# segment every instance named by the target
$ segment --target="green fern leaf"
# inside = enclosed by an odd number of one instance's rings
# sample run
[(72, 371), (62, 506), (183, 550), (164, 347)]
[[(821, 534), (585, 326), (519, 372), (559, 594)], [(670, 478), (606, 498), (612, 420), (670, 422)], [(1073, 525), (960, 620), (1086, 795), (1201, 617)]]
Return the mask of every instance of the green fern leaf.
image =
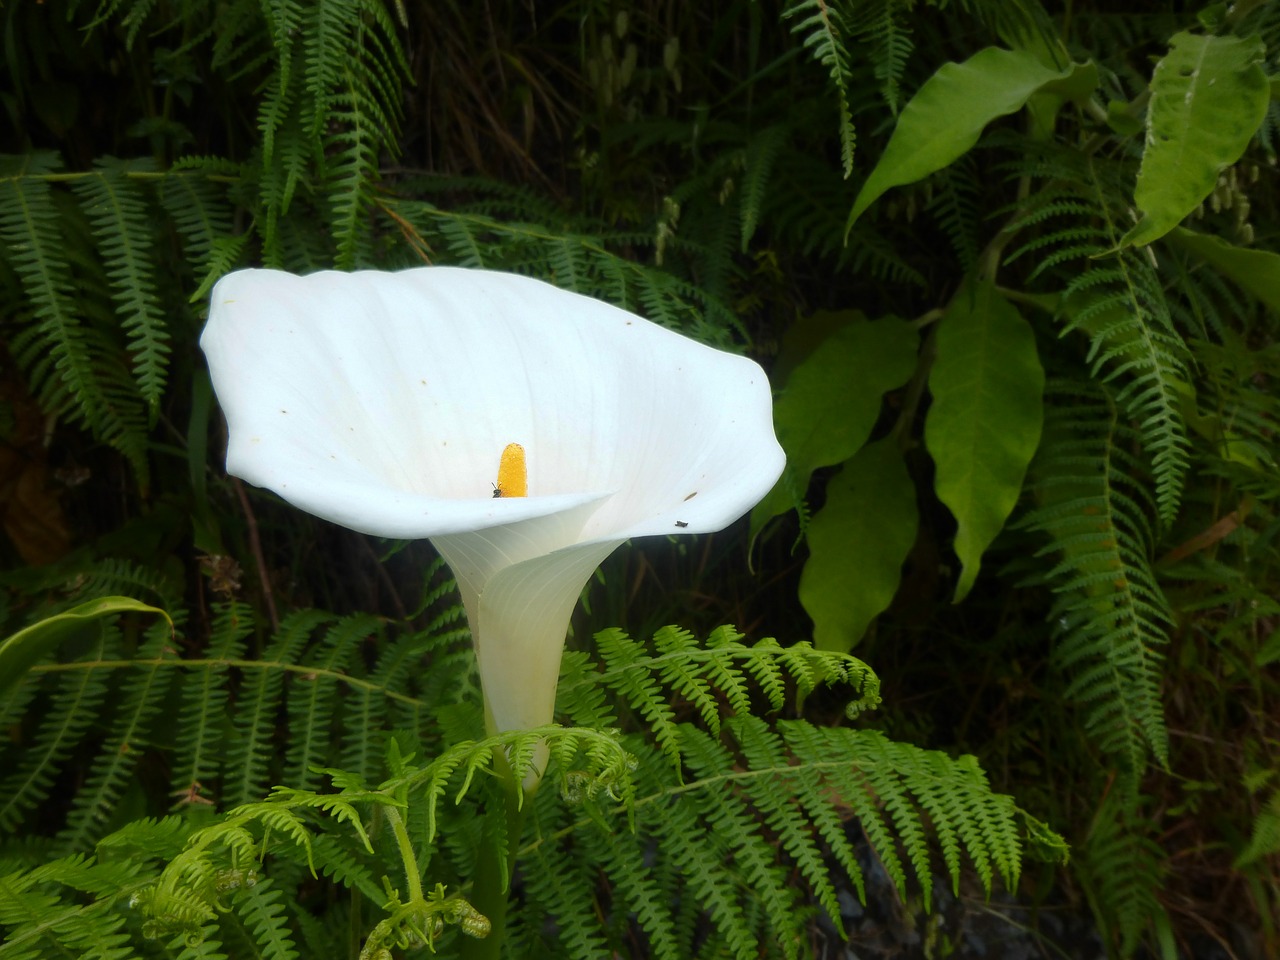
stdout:
[[(590, 867), (579, 858), (558, 859), (552, 863), (541, 848), (532, 854), (531, 867), (527, 873), (529, 895), (537, 901), (543, 910), (555, 917), (559, 934), (555, 948), (563, 952), (557, 954), (549, 944), (539, 943), (537, 953), (546, 956), (561, 955), (574, 960), (595, 960), (609, 954), (608, 944), (600, 932), (596, 911), (600, 908), (595, 900)], [(535, 956), (534, 944), (525, 943), (520, 955)], [(525, 937), (534, 936), (541, 931), (526, 931)]]
[(298, 662), (302, 648), (310, 641), (315, 630), (332, 619), (328, 614), (304, 609), (291, 614), (284, 620), (254, 668), (247, 672), (248, 677), (238, 696), (234, 720), (235, 735), (229, 743), (227, 757), (227, 774), (223, 783), (223, 800), (233, 806), (257, 800), (265, 794), (270, 782), (272, 765), (276, 758), (277, 728), (285, 679), (285, 666)]
[(827, 69), (836, 93), (843, 174), (847, 178), (852, 174), (856, 135), (850, 105), (849, 87), (852, 81), (851, 58), (845, 39), (850, 35), (840, 13), (826, 0), (800, 0), (782, 13), (784, 19), (798, 18), (791, 28), (793, 33), (801, 36), (804, 47), (810, 51), (810, 55)]
[(266, 960), (296, 960), (299, 956), (286, 922), (282, 891), (274, 886), (270, 878), (259, 880), (256, 884), (242, 886), (237, 890), (234, 901), (239, 913), (244, 916), (252, 933), (259, 955)]
[[(108, 677), (106, 671), (84, 669), (60, 673), (52, 690), (50, 711), (44, 716), (34, 739), (22, 752), (17, 762), (0, 784), (0, 831), (9, 832), (16, 831), (26, 813), (48, 797), (60, 767), (74, 748), (78, 746), (95, 719), (108, 692)], [(90, 656), (96, 660), (112, 659), (118, 652), (119, 632), (116, 627), (100, 623), (96, 628), (97, 636), (90, 649)]]
[[(183, 250), (186, 260), (193, 265), (196, 276), (200, 278), (198, 290), (202, 291), (230, 268), (225, 258), (225, 248), (229, 244), (246, 238), (233, 236), (232, 212), (225, 189), (210, 178), (215, 176), (246, 177), (245, 171), (213, 158), (188, 158), (176, 162), (160, 183), (159, 200), (183, 239)], [(194, 293), (190, 302), (198, 302)]]
[(176, 960), (228, 960), (228, 954), (223, 951), (223, 946), (218, 937), (218, 926), (210, 924), (190, 933), (184, 933), (177, 936), (165, 946), (175, 956)]
[(137, 172), (154, 173), (154, 164), (148, 161), (128, 161), (106, 158), (97, 161), (92, 174), (75, 181), (75, 191), (92, 225), (111, 285), (117, 314), (128, 337), (128, 346), (140, 392), (150, 411), (153, 426), (165, 386), (170, 346), (164, 311), (157, 295), (154, 268), (152, 215), (140, 188), (130, 175)]
[(1155, 826), (1131, 780), (1126, 777), (1104, 802), (1094, 817), (1090, 834), (1079, 851), (1080, 869), (1088, 880), (1087, 887), (1095, 915), (1102, 919), (1109, 937), (1120, 956), (1133, 956), (1145, 932), (1152, 927), (1168, 929), (1169, 921), (1159, 897), (1164, 881), (1166, 854), (1155, 837)]
[[(812, 783), (780, 773), (772, 777), (767, 775), (752, 783), (750, 795), (754, 804), (779, 839), (790, 860), (794, 862), (819, 902), (842, 933), (838, 898), (827, 863), (814, 842), (812, 830), (820, 826), (809, 819), (811, 811), (826, 821), (822, 835), (836, 840), (833, 851), (853, 877), (861, 881), (861, 872), (842, 828), (836, 830), (828, 803), (816, 803)], [(757, 718), (745, 715), (731, 719), (732, 729), (750, 769), (757, 771), (784, 770), (791, 764), (782, 738)]]
[(901, 92), (901, 82), (907, 60), (913, 48), (909, 27), (900, 21), (899, 12), (902, 7), (911, 7), (900, 0), (875, 0), (856, 13), (851, 21), (851, 35), (869, 47), (874, 74), (880, 85), (880, 91), (892, 114), (897, 116)]
[(741, 225), (740, 252), (747, 253), (751, 239), (755, 234), (768, 194), (774, 168), (779, 154), (791, 135), (790, 125), (778, 124), (767, 128), (752, 138), (747, 145), (744, 156), (745, 168), (741, 191), (742, 197), (739, 218)]
[(196, 802), (214, 782), (221, 771), (225, 757), (225, 710), (229, 695), (227, 661), (238, 658), (243, 649), (244, 639), (254, 627), (248, 606), (232, 603), (217, 609), (205, 662), (193, 668), (183, 679), (179, 693), (181, 705), (177, 719), (176, 749), (172, 767), (173, 792), (179, 802)]
[(315, 675), (297, 679), (291, 684), (288, 696), (288, 710), (291, 726), (291, 745), (283, 781), (296, 788), (307, 789), (316, 784), (315, 768), (332, 762), (332, 725), (339, 692), (339, 679), (357, 653), (358, 646), (370, 636), (376, 636), (380, 628), (378, 619), (370, 615), (353, 615), (334, 624), (307, 658), (305, 665), (311, 668)]
[(134, 386), (102, 336), (84, 325), (72, 294), (76, 288), (65, 252), (63, 214), (45, 177), (60, 166), (57, 155), (40, 152), (21, 159), (19, 167), (9, 163), (0, 183), (0, 250), (21, 281), (33, 325), (13, 338), (10, 347), (19, 364), (26, 370), (43, 408), (89, 428), (97, 437), (122, 451), (144, 487), (147, 481), (146, 426), (139, 410)]
[(147, 743), (151, 727), (172, 685), (172, 672), (162, 668), (159, 661), (166, 658), (166, 650), (172, 642), (172, 630), (169, 623), (161, 622), (148, 627), (147, 637), (135, 655), (137, 659), (157, 661), (128, 674), (114, 697), (112, 731), (95, 760), (84, 783), (76, 793), (65, 827), (59, 835), (59, 846), (63, 851), (71, 852), (89, 848), (100, 838), (104, 824), (109, 820)]
[(372, 186), (376, 182), (378, 153), (386, 123), (364, 91), (352, 87), (332, 98), (332, 120), (339, 128), (329, 139), (328, 148), (336, 154), (328, 164), (329, 181), (326, 188), (331, 208), (331, 230), (337, 244), (336, 265), (341, 269), (351, 269), (370, 259), (367, 243), (367, 225), (363, 216), (370, 205)]
[[(669, 900), (658, 886), (650, 869), (644, 866), (643, 851), (634, 838), (626, 835), (604, 831), (594, 831), (588, 841), (595, 861), (604, 864), (626, 865), (612, 874), (611, 879), (622, 901), (627, 903), (647, 937), (652, 956), (657, 960), (681, 960), (686, 955), (680, 948), (669, 910)], [(671, 823), (673, 832), (679, 834), (684, 823), (673, 818)]]
[(1058, 628), (1057, 662), (1072, 676), (1067, 694), (1086, 705), (1086, 728), (1105, 751), (1121, 756), (1130, 770), (1142, 769), (1149, 749), (1162, 764), (1167, 763), (1167, 740), (1160, 697), (1161, 671), (1159, 650), (1165, 643), (1173, 619), (1150, 566), (1154, 537), (1137, 464), (1125, 448), (1132, 432), (1120, 423), (1114, 399), (1094, 388), (1057, 383), (1050, 389), (1056, 399), (1046, 424), (1045, 442), (1032, 469), (1041, 504), (1024, 519), (1025, 526), (1048, 534), (1054, 542), (1042, 552), (1060, 554), (1059, 562), (1045, 575), (1058, 597), (1049, 616)]

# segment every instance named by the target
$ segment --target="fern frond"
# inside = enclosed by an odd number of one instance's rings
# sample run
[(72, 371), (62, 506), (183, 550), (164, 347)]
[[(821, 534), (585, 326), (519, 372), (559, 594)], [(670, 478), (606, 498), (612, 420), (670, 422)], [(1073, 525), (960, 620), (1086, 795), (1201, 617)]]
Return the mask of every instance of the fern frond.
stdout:
[[(918, 883), (928, 890), (927, 859), (923, 845), (923, 812), (928, 812), (930, 829), (936, 832), (943, 823), (948, 846), (958, 842), (978, 869), (985, 888), (990, 893), (993, 875), (983, 867), (992, 862), (1007, 889), (1016, 888), (1021, 857), (1022, 833), (1013, 799), (993, 792), (972, 756), (954, 760), (943, 754), (891, 741), (874, 731), (852, 731), (845, 728), (817, 728), (799, 721), (780, 721), (779, 728), (800, 764), (795, 776), (804, 776), (800, 769), (810, 763), (821, 779), (831, 777), (828, 787), (843, 785), (837, 794), (847, 803), (869, 791), (884, 803), (904, 847)], [(896, 855), (890, 843), (872, 841), (878, 856)], [(952, 854), (945, 857), (953, 882), (958, 878), (958, 865)], [(903, 890), (905, 872), (896, 880)]]
[[(359, 891), (373, 903), (381, 902), (385, 896), (385, 892), (373, 870), (361, 857), (368, 852), (349, 834), (343, 835), (321, 834), (311, 840), (311, 849), (314, 860), (313, 865), (318, 873), (331, 878), (346, 888)], [(292, 857), (301, 865), (307, 866), (305, 859), (297, 855), (299, 851), (297, 847), (283, 847), (283, 856)]]
[[(1010, 799), (993, 793), (975, 761), (895, 743), (872, 731), (822, 728), (800, 721), (780, 721), (774, 728), (746, 713), (724, 721), (720, 739), (687, 724), (680, 729), (685, 764), (681, 786), (660, 747), (629, 741), (638, 758), (635, 801), (608, 810), (582, 797), (569, 801), (586, 809), (539, 801), (537, 838), (520, 861), (532, 900), (553, 925), (563, 938), (568, 921), (558, 922), (556, 882), (542, 875), (544, 865), (587, 861), (604, 875), (610, 899), (606, 921), (594, 927), (613, 943), (631, 935), (617, 921), (628, 916), (654, 955), (757, 957), (760, 943), (771, 943), (783, 957), (799, 954), (810, 909), (797, 895), (797, 875), (826, 911), (838, 906), (831, 869), (832, 858), (861, 892), (862, 874), (849, 832), (849, 814), (856, 817), (876, 856), (903, 891), (911, 878), (927, 891), (931, 876), (927, 836), (939, 837), (945, 848), (943, 858), (954, 884), (958, 882), (963, 854), (976, 866), (988, 890), (997, 873), (1007, 886), (1017, 882), (1024, 839), (1023, 816)], [(1062, 850), (1061, 840), (1048, 833), (1027, 830), (1024, 840)], [(624, 815), (634, 822), (634, 834), (620, 829)]]
[(1053, 538), (1051, 545), (1040, 552), (1058, 554), (1058, 561), (1045, 577), (1057, 595), (1050, 616), (1059, 642), (1054, 657), (1071, 678), (1066, 694), (1086, 706), (1086, 728), (1102, 749), (1123, 759), (1130, 770), (1142, 769), (1148, 750), (1163, 764), (1167, 764), (1167, 740), (1160, 697), (1161, 671), (1159, 648), (1165, 645), (1173, 617), (1151, 570), (1151, 553), (1154, 548), (1153, 505), (1145, 500), (1140, 466), (1125, 447), (1135, 439), (1133, 431), (1119, 422), (1116, 401), (1103, 391), (1058, 382), (1049, 388), (1056, 400), (1047, 419), (1044, 444), (1032, 469), (1040, 504), (1022, 523)]
[[(129, 674), (112, 700), (110, 734), (77, 792), (64, 828), (58, 836), (59, 847), (66, 852), (78, 851), (91, 847), (101, 836), (127, 786), (131, 775), (149, 742), (151, 728), (171, 689), (173, 678), (170, 671), (162, 669), (158, 662)], [(163, 659), (172, 640), (169, 623), (161, 622), (148, 627), (146, 639), (136, 652), (139, 659)]]
[(313, 767), (331, 764), (331, 731), (339, 689), (337, 677), (346, 671), (348, 665), (357, 654), (357, 647), (371, 636), (376, 636), (380, 628), (377, 618), (367, 615), (353, 615), (334, 624), (306, 658), (305, 665), (315, 669), (314, 679), (295, 678), (288, 693), (288, 709), (293, 727), (291, 731), (291, 748), (283, 780), (292, 787), (306, 788), (317, 779)]
[(880, 282), (914, 286), (922, 288), (928, 286), (923, 274), (898, 255), (891, 244), (882, 234), (859, 223), (855, 225), (849, 236), (849, 249), (851, 253), (851, 266), (854, 271), (865, 274)]
[(143, 817), (131, 821), (98, 842), (95, 847), (100, 851), (109, 851), (112, 859), (125, 860), (127, 855), (134, 854), (149, 858), (169, 860), (182, 851), (195, 826), (188, 818), (180, 815), (170, 815), (160, 818)]
[[(598, 864), (632, 864), (629, 868), (618, 870), (610, 877), (617, 902), (626, 903), (629, 912), (634, 914), (656, 960), (676, 960), (687, 955), (680, 947), (671, 913), (668, 892), (655, 876), (656, 869), (644, 865), (643, 848), (636, 839), (620, 832), (600, 831), (592, 834), (588, 842), (592, 860)], [(692, 816), (673, 813), (670, 822), (672, 833), (687, 837), (699, 828), (691, 823)], [(683, 859), (693, 861), (681, 864), (700, 874), (707, 869), (706, 865), (690, 857), (687, 851)]]
[(152, 602), (169, 612), (175, 623), (186, 618), (182, 606), (181, 585), (166, 577), (163, 572), (123, 558), (105, 557), (86, 566), (78, 564), (67, 572), (74, 572), (65, 586), (68, 603), (78, 603), (104, 596), (121, 595), (141, 598)]
[(213, 663), (191, 670), (184, 678), (179, 690), (180, 703), (172, 773), (174, 794), (178, 802), (197, 802), (216, 780), (225, 759), (225, 710), (229, 695), (227, 670), (213, 664), (237, 657), (243, 649), (244, 639), (253, 629), (253, 622), (248, 606), (232, 603), (217, 609), (207, 652)]
[(1254, 821), (1249, 841), (1235, 861), (1237, 866), (1247, 866), (1265, 858), (1280, 853), (1280, 791), (1274, 791), (1265, 806), (1258, 812)]
[(239, 693), (234, 717), (235, 735), (228, 746), (227, 761), (228, 776), (224, 778), (222, 796), (226, 804), (239, 805), (260, 798), (269, 786), (273, 764), (277, 756), (277, 729), (285, 679), (284, 665), (299, 662), (302, 648), (311, 640), (314, 631), (331, 620), (330, 616), (314, 610), (302, 610), (289, 615), (282, 623), (263, 653), (258, 669), (251, 671)]
[(578, 725), (617, 726), (617, 705), (624, 704), (645, 719), (656, 741), (674, 765), (682, 760), (681, 730), (672, 705), (672, 693), (694, 706), (710, 731), (719, 734), (723, 698), (737, 713), (750, 711), (747, 677), (758, 682), (771, 709), (781, 709), (787, 684), (794, 686), (801, 700), (821, 684), (848, 684), (861, 694), (848, 706), (851, 715), (879, 704), (879, 681), (864, 663), (846, 654), (814, 650), (807, 642), (783, 647), (770, 638), (750, 645), (741, 644), (742, 635), (725, 626), (715, 631), (704, 646), (690, 632), (667, 626), (655, 633), (652, 654), (647, 645), (612, 627), (595, 635), (604, 669), (598, 673), (584, 670), (585, 660), (571, 656), (563, 662), (558, 692), (558, 707)]
[(339, 128), (328, 139), (328, 146), (336, 155), (327, 165), (328, 181), (326, 188), (331, 205), (331, 229), (337, 244), (336, 264), (341, 269), (351, 269), (370, 258), (367, 246), (365, 214), (370, 205), (372, 188), (377, 178), (378, 152), (386, 122), (384, 117), (380, 118), (374, 102), (352, 84), (346, 91), (332, 97), (332, 120)]
[[(826, 860), (819, 854), (812, 834), (817, 831), (862, 894), (863, 889), (861, 872), (844, 830), (827, 803), (817, 796), (812, 784), (797, 778), (787, 779), (780, 776), (773, 779), (762, 779), (754, 797), (758, 808), (765, 821), (778, 837), (790, 861), (794, 863), (816, 898), (842, 933), (838, 897)], [(788, 748), (779, 735), (764, 724), (735, 719), (733, 728), (747, 766), (754, 770), (782, 770), (791, 765)]]
[(129, 175), (135, 172), (154, 172), (154, 164), (149, 161), (128, 161), (106, 158), (96, 162), (92, 174), (76, 180), (74, 189), (94, 230), (99, 255), (106, 265), (117, 313), (128, 338), (128, 345), (139, 390), (149, 409), (154, 424), (166, 380), (170, 337), (165, 321), (165, 315), (156, 292), (154, 268), (152, 215), (140, 187)]
[(745, 169), (743, 173), (739, 219), (741, 224), (741, 252), (746, 253), (760, 221), (761, 214), (765, 204), (775, 164), (779, 154), (792, 133), (788, 124), (778, 124), (767, 128), (751, 138), (747, 145), (744, 156)]
[[(727, 347), (726, 333), (732, 329), (745, 336), (742, 322), (724, 302), (699, 286), (659, 269), (617, 255), (605, 247), (613, 236), (594, 237), (529, 223), (501, 221), (463, 209), (443, 210), (422, 201), (401, 200), (383, 205), (400, 223), (413, 229), (416, 243), (431, 245), (434, 238), (447, 252), (449, 262), (471, 267), (508, 270), (547, 279), (575, 292), (604, 299), (626, 309), (641, 313), (654, 322), (684, 332), (718, 346)], [(639, 238), (626, 234), (621, 239), (633, 243)]]
[(144, 486), (148, 476), (145, 421), (137, 407), (136, 389), (103, 337), (83, 323), (72, 293), (76, 288), (66, 254), (64, 217), (50, 184), (42, 175), (55, 172), (61, 163), (54, 153), (38, 153), (23, 158), (18, 169), (7, 169), (0, 182), (0, 250), (21, 281), (25, 295), (24, 313), (29, 310), (32, 323), (9, 344), (19, 365), (25, 369), (42, 407), (74, 423), (80, 423), (124, 454)]
[[(28, 708), (39, 692), (41, 686), (37, 683), (28, 681), (20, 684), (8, 691), (5, 697), (0, 703), (0, 728), (8, 729), (13, 728), (19, 723), (26, 714)], [(4, 751), (0, 751), (2, 757)]]
[(1109, 795), (1095, 815), (1089, 836), (1080, 849), (1080, 869), (1089, 882), (1085, 885), (1096, 913), (1110, 929), (1106, 931), (1120, 956), (1133, 956), (1144, 934), (1153, 926), (1169, 931), (1169, 919), (1159, 897), (1164, 881), (1166, 854), (1155, 837), (1155, 825), (1146, 807), (1148, 800), (1136, 794), (1131, 782), (1122, 782)]
[(307, 103), (304, 113), (304, 129), (309, 140), (318, 140), (331, 108), (331, 98), (340, 78), (353, 67), (347, 58), (351, 50), (351, 36), (359, 31), (359, 0), (320, 0), (307, 11), (307, 20), (302, 33), (304, 39)]
[(546, 195), (520, 183), (510, 183), (481, 176), (456, 177), (432, 175), (404, 178), (398, 181), (399, 193), (404, 196), (445, 198), (438, 205), (458, 209), (462, 208), (497, 221), (517, 221), (552, 224), (565, 220), (566, 211)]
[(235, 81), (248, 76), (261, 76), (260, 69), (271, 59), (271, 46), (279, 31), (277, 18), (282, 8), (293, 5), (293, 0), (287, 0), (267, 5), (251, 0), (231, 0), (218, 10), (216, 20), (208, 24), (207, 31), (196, 31), (187, 46), (211, 40), (210, 67)]
[(274, 886), (270, 878), (265, 878), (254, 883), (240, 886), (234, 899), (237, 915), (245, 918), (261, 957), (265, 960), (297, 960), (299, 955), (286, 921), (282, 891)]
[[(44, 801), (50, 793), (60, 766), (96, 720), (108, 690), (108, 677), (105, 671), (88, 669), (59, 673), (51, 691), (51, 707), (43, 717), (33, 741), (25, 747), (0, 784), (0, 831), (15, 831), (28, 811)], [(97, 635), (89, 649), (90, 656), (97, 660), (110, 659), (118, 654), (119, 630), (112, 625), (103, 623), (96, 628)]]
[(901, 7), (911, 7), (900, 0), (873, 0), (856, 13), (850, 20), (851, 35), (868, 48), (874, 75), (880, 84), (880, 92), (894, 117), (898, 113), (901, 82), (907, 60), (913, 48), (909, 26), (900, 19)]
[(159, 192), (160, 201), (183, 240), (185, 259), (193, 264), (194, 271), (200, 282), (190, 301), (202, 300), (211, 284), (235, 265), (247, 235), (233, 235), (232, 211), (224, 188), (208, 178), (214, 175), (244, 177), (246, 172), (236, 167), (228, 173), (226, 164), (213, 158), (188, 158), (176, 162), (161, 182)]
[(307, 176), (318, 149), (318, 137), (308, 135), (302, 117), (305, 95), (303, 71), (294, 69), (294, 58), (305, 58), (303, 47), (303, 8), (296, 0), (283, 0), (264, 8), (272, 39), (275, 67), (265, 84), (264, 94), (258, 109), (258, 126), (262, 140), (259, 178), (257, 184), (260, 205), (264, 212), (262, 230), (264, 258), (269, 266), (284, 266), (280, 229), (298, 188), (307, 182)]
[(295, 76), (293, 68), (295, 54), (305, 56), (302, 46), (304, 11), (300, 0), (281, 0), (262, 7), (274, 50), (276, 66), (266, 86), (264, 98), (259, 106), (258, 123), (262, 138), (264, 166), (270, 166), (274, 160), (277, 134), (282, 130), (288, 117), (295, 115), (294, 108), (303, 84), (301, 74)]
[(531, 854), (530, 867), (526, 874), (529, 896), (557, 920), (554, 941), (548, 942), (540, 923), (533, 929), (514, 930), (519, 949), (513, 943), (513, 953), (525, 956), (551, 956), (559, 954), (571, 960), (592, 960), (609, 954), (608, 942), (599, 928), (598, 911), (594, 887), (594, 871), (591, 864), (581, 859), (553, 862), (547, 859), (546, 852), (540, 847)]
[(176, 960), (229, 960), (227, 953), (223, 952), (223, 945), (219, 938), (219, 928), (211, 924), (198, 929), (194, 934), (182, 933), (165, 945), (167, 949), (175, 955)]
[[(135, 955), (130, 931), (124, 930), (128, 918), (115, 902), (146, 882), (139, 879), (145, 868), (135, 862), (105, 864), (79, 855), (53, 861), (26, 872), (0, 876), (0, 926), (9, 928), (0, 949), (0, 958), (66, 956), (129, 960)], [(94, 899), (86, 905), (81, 901), (85, 894)]]
[(985, 213), (980, 208), (979, 186), (981, 182), (971, 155), (967, 154), (959, 160), (935, 175), (933, 196), (926, 208), (947, 236), (960, 264), (968, 271), (976, 264), (979, 255), (978, 234)]
[(1190, 392), (1186, 344), (1172, 322), (1169, 303), (1158, 269), (1142, 252), (1120, 248), (1119, 212), (1127, 197), (1116, 181), (1121, 177), (1116, 167), (1099, 162), (1059, 161), (1061, 152), (1046, 148), (1033, 154), (1030, 163), (1019, 163), (1020, 172), (1048, 170), (1067, 179), (1055, 183), (1017, 209), (1018, 230), (1055, 225), (1047, 233), (1024, 238), (1005, 262), (1009, 264), (1028, 254), (1039, 254), (1030, 279), (1066, 272), (1063, 293), (1064, 334), (1077, 330), (1089, 336), (1088, 362), (1095, 377), (1116, 387), (1116, 400), (1139, 426), (1143, 446), (1151, 457), (1161, 521), (1168, 526), (1176, 518), (1189, 465), (1190, 443), (1182, 410), (1182, 397)]
[(803, 44), (813, 58), (826, 68), (835, 90), (838, 114), (838, 131), (841, 147), (841, 159), (843, 174), (847, 178), (852, 174), (856, 135), (851, 112), (849, 90), (852, 80), (851, 55), (846, 45), (850, 32), (840, 12), (827, 0), (800, 0), (783, 12), (783, 19), (797, 18), (790, 31), (801, 37)]

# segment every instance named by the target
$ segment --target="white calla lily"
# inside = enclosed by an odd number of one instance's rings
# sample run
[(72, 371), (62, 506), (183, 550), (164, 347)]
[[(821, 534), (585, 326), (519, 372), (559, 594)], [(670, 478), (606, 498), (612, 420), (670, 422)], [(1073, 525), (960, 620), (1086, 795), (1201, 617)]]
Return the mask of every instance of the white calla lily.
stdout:
[[(245, 270), (225, 276), (213, 289), (209, 319), (200, 341), (229, 427), (227, 470), (318, 516), (364, 533), (393, 538), (430, 538), (456, 575), (476, 646), (488, 720), (494, 730), (526, 729), (551, 722), (564, 638), (575, 602), (597, 564), (631, 537), (718, 531), (750, 509), (778, 480), (785, 458), (773, 432), (770, 388), (763, 370), (750, 360), (707, 347), (610, 305), (519, 275), (444, 267), (425, 267), (397, 272), (323, 272), (302, 277), (271, 270)], [(495, 496), (499, 456), (514, 441), (527, 452), (528, 497)]]

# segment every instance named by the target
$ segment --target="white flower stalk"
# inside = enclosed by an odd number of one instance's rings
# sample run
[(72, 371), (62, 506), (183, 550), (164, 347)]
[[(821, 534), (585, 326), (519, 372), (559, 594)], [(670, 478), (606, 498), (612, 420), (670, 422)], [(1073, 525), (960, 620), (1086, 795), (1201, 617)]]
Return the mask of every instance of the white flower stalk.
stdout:
[[(773, 433), (770, 388), (762, 369), (750, 360), (712, 349), (612, 306), (515, 274), (426, 266), (401, 272), (319, 273), (303, 277), (266, 269), (235, 272), (216, 284), (201, 344), (229, 427), (227, 470), (320, 517), (375, 536), (431, 539), (456, 575), (474, 640), (491, 730), (529, 729), (551, 722), (563, 644), (574, 604), (594, 568), (629, 537), (718, 531), (746, 512), (770, 489), (782, 471), (784, 455)], [(527, 461), (527, 496), (498, 477), (500, 456), (511, 443), (522, 445)]]

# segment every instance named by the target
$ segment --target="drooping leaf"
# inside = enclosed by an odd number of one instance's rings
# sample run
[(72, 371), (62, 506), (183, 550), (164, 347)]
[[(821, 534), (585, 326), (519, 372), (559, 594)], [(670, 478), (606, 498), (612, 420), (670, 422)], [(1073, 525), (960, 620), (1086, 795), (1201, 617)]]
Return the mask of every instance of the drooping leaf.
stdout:
[(828, 485), (826, 503), (811, 521), (808, 538), (810, 553), (799, 586), (799, 599), (814, 622), (814, 644), (820, 649), (847, 651), (857, 643), (874, 617), (888, 607), (898, 587), (901, 567), (915, 539), (918, 518), (914, 488), (895, 440), (892, 436), (863, 447)]
[(1250, 294), (1263, 302), (1274, 311), (1280, 312), (1280, 254), (1270, 251), (1236, 247), (1219, 237), (1198, 233), (1176, 226), (1168, 235), (1170, 240), (1194, 253)]
[(846, 226), (846, 234), (860, 215), (889, 188), (915, 182), (953, 162), (975, 145), (983, 129), (993, 120), (1020, 110), (1035, 93), (1052, 90), (1069, 99), (1086, 98), (1097, 82), (1096, 68), (1091, 64), (1074, 64), (1059, 72), (1045, 66), (1030, 53), (992, 47), (984, 49), (962, 63), (945, 63), (920, 89), (904, 109), (888, 145), (857, 196)]
[(1168, 233), (1212, 193), (1220, 172), (1238, 160), (1263, 121), (1270, 97), (1268, 80), (1261, 66), (1264, 46), (1258, 37), (1205, 36), (1183, 32), (1173, 36), (1169, 53), (1157, 64), (1152, 77), (1146, 143), (1133, 199), (1143, 218), (1121, 239), (1121, 246), (1148, 244)]
[(108, 596), (83, 603), (62, 613), (49, 617), (11, 635), (0, 642), (0, 696), (17, 683), (40, 658), (53, 652), (61, 642), (89, 622), (103, 617), (125, 612), (157, 613), (169, 620), (166, 612), (128, 597)]
[(783, 478), (752, 512), (752, 536), (771, 518), (797, 505), (815, 469), (840, 463), (854, 454), (867, 440), (879, 414), (882, 394), (904, 384), (915, 368), (918, 335), (912, 326), (893, 317), (871, 322), (855, 321), (839, 328), (816, 347), (792, 371), (774, 409), (776, 433), (788, 457)]
[(979, 571), (982, 554), (1004, 525), (1019, 496), (1028, 465), (1037, 447), (1042, 429), (1044, 376), (1031, 326), (989, 281), (966, 286), (953, 298), (936, 334), (936, 359), (930, 373), (929, 385), (933, 399), (925, 424), (925, 443), (936, 465), (935, 490), (959, 523), (954, 548), (961, 562), (961, 573), (954, 598), (957, 603), (967, 595)]

